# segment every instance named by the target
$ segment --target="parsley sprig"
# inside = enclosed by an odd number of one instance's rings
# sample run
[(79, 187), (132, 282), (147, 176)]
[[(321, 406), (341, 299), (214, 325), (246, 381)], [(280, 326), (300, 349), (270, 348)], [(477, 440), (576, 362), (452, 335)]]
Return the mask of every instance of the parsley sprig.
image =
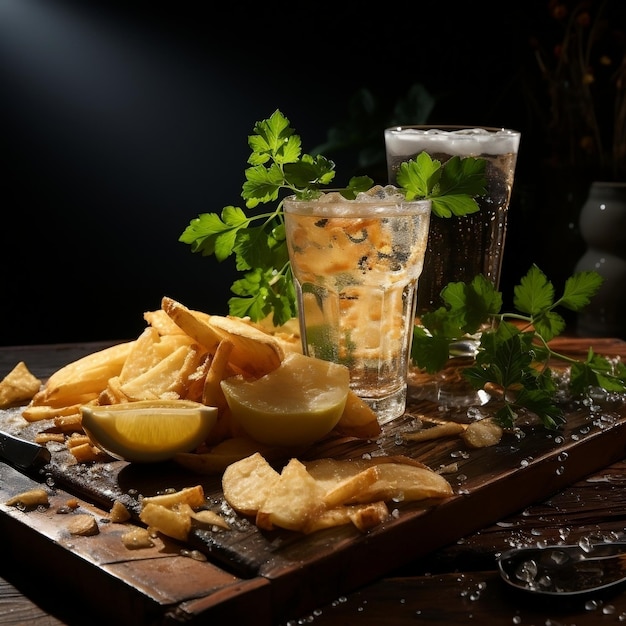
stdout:
[(535, 413), (547, 428), (553, 429), (564, 421), (563, 411), (554, 400), (558, 387), (548, 362), (558, 360), (570, 367), (569, 388), (573, 394), (582, 394), (590, 387), (600, 387), (610, 392), (626, 392), (626, 365), (596, 354), (590, 348), (584, 362), (552, 350), (548, 343), (566, 329), (565, 319), (554, 309), (561, 307), (577, 312), (587, 306), (603, 280), (597, 272), (579, 272), (567, 279), (563, 293), (556, 299), (554, 286), (537, 266), (533, 265), (514, 290), (514, 306), (517, 312), (502, 313), (502, 296), (485, 277), (477, 276), (469, 283), (451, 283), (442, 290), (443, 307), (422, 316), (421, 325), (415, 327), (412, 354), (414, 363), (430, 373), (437, 373), (447, 365), (451, 344), (468, 335), (474, 334), (486, 323), (489, 329), (482, 332), (475, 364), (464, 370), (464, 375), (476, 390), (493, 384), (502, 391), (503, 405), (494, 416), (505, 427), (512, 428), (521, 410)]
[[(337, 189), (328, 188), (335, 176), (335, 163), (321, 155), (313, 156), (302, 152), (301, 139), (290, 126), (290, 121), (277, 109), (269, 118), (256, 123), (248, 141), (251, 150), (241, 195), (248, 212), (236, 206), (225, 206), (220, 213), (203, 213), (191, 221), (178, 240), (190, 245), (192, 251), (216, 258), (220, 262), (234, 255), (237, 270), (243, 274), (230, 288), (235, 295), (228, 301), (230, 314), (258, 321), (272, 315), (273, 324), (278, 327), (297, 315), (296, 300), (285, 237), (282, 203), (284, 197), (291, 194), (303, 199), (316, 198), (325, 191), (339, 191), (345, 198), (354, 199), (358, 193), (370, 190), (374, 181), (366, 176), (352, 177), (345, 188)], [(485, 160), (471, 157), (450, 159), (443, 165), (423, 152), (416, 159), (402, 164), (397, 179), (408, 200), (431, 199), (433, 213), (443, 217), (473, 213), (480, 209), (474, 198), (485, 194)], [(258, 206), (275, 203), (274, 207), (263, 213)]]

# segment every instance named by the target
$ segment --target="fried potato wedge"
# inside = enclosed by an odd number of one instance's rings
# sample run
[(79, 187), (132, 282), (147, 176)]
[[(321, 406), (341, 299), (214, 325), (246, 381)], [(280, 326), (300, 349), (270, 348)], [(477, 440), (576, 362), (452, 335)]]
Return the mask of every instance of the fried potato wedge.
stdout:
[(177, 326), (181, 328), (185, 333), (207, 349), (211, 354), (215, 351), (222, 337), (216, 330), (209, 325), (210, 315), (199, 311), (195, 311), (190, 309), (181, 303), (167, 296), (162, 298), (162, 308)]
[(162, 300), (162, 308), (181, 329), (211, 353), (215, 352), (220, 342), (225, 339), (233, 343), (233, 349), (229, 362), (242, 373), (257, 378), (275, 369), (280, 365), (285, 353), (279, 341), (274, 337), (240, 318), (211, 315), (192, 310), (171, 298), (165, 296)]
[(335, 486), (330, 488), (323, 496), (323, 501), (326, 507), (330, 508), (351, 501), (362, 492), (379, 480), (380, 473), (377, 466), (374, 465), (348, 477)]
[(286, 353), (277, 339), (243, 320), (235, 317), (211, 316), (208, 323), (210, 327), (220, 334), (222, 338), (231, 342), (233, 346), (229, 361), (242, 372), (254, 378), (258, 378), (278, 368)]
[(188, 382), (188, 378), (198, 365), (201, 358), (199, 348), (194, 345), (182, 345), (169, 355), (147, 371), (121, 385), (121, 392), (132, 400), (139, 400), (160, 399), (182, 397), (182, 392)]
[(32, 405), (39, 405), (43, 404), (53, 407), (61, 407), (76, 404), (86, 403), (96, 398), (106, 387), (108, 380), (114, 376), (118, 376), (134, 344), (134, 340), (112, 346), (85, 356), (65, 366), (53, 373), (44, 386), (33, 398)]
[(306, 463), (306, 467), (311, 476), (322, 485), (326, 492), (335, 487), (338, 483), (354, 476), (368, 467), (377, 466), (378, 478), (375, 482), (353, 496), (345, 503), (362, 503), (393, 500), (416, 501), (431, 498), (441, 498), (453, 495), (452, 486), (444, 477), (421, 464), (410, 462), (403, 457), (376, 457), (371, 459), (338, 460), (329, 458), (314, 460)]
[(157, 309), (157, 310), (145, 312), (143, 316), (145, 321), (152, 327), (158, 331), (159, 335), (163, 336), (183, 334), (186, 334), (181, 327), (177, 325), (169, 315), (162, 309)]

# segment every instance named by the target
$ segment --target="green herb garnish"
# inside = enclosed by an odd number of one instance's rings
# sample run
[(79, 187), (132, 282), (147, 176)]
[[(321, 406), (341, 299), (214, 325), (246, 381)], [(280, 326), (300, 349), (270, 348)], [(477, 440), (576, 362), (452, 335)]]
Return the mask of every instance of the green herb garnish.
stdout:
[[(313, 156), (302, 152), (300, 138), (289, 125), (289, 120), (277, 109), (270, 118), (254, 124), (254, 134), (248, 137), (251, 153), (241, 195), (249, 212), (235, 206), (227, 206), (219, 213), (205, 213), (192, 220), (179, 239), (204, 256), (214, 256), (220, 262), (234, 254), (237, 271), (244, 273), (230, 288), (235, 296), (228, 301), (230, 314), (258, 321), (272, 315), (273, 324), (278, 327), (297, 315), (296, 302), (284, 230), (282, 198), (291, 194), (303, 199), (319, 197), (323, 192), (338, 191), (346, 198), (354, 199), (358, 193), (370, 190), (374, 180), (365, 176), (351, 178), (346, 188), (327, 188), (335, 176), (335, 163), (321, 155)], [(453, 157), (443, 165), (423, 152), (412, 161), (402, 164), (397, 176), (398, 184), (404, 191), (408, 200), (431, 199), (433, 213), (440, 216), (464, 215), (478, 211), (479, 207), (474, 198), (484, 194), (486, 182), (484, 175), (486, 162), (482, 159)], [(268, 212), (251, 211), (261, 204), (276, 203)]]
[(465, 370), (464, 375), (476, 390), (488, 384), (496, 385), (502, 392), (504, 404), (494, 416), (505, 427), (512, 428), (520, 410), (527, 410), (537, 415), (547, 428), (555, 428), (564, 421), (563, 412), (554, 401), (557, 387), (548, 361), (559, 360), (570, 366), (569, 389), (574, 394), (582, 394), (590, 387), (596, 386), (610, 392), (626, 392), (626, 366), (620, 362), (614, 362), (589, 350), (585, 360), (581, 361), (556, 352), (547, 343), (566, 329), (565, 319), (554, 310), (560, 306), (575, 312), (582, 310), (599, 288), (603, 280), (597, 272), (579, 272), (567, 279), (562, 296), (556, 299), (553, 285), (537, 266), (533, 266), (514, 289), (514, 306), (518, 312), (501, 313), (502, 296), (485, 277), (477, 275), (471, 283), (449, 283), (441, 293), (445, 306), (422, 316), (422, 326), (415, 326), (411, 360), (430, 374), (442, 370), (448, 361), (451, 344), (478, 331), (484, 323), (492, 329), (482, 332), (475, 364)]

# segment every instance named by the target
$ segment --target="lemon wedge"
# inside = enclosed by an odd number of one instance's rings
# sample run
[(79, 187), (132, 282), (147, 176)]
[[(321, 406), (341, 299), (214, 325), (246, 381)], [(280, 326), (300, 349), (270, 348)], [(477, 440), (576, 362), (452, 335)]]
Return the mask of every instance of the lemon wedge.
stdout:
[(92, 406), (88, 405), (81, 407), (83, 429), (94, 443), (112, 457), (132, 462), (159, 462), (173, 458), (178, 453), (191, 451), (205, 441), (217, 421), (217, 408), (191, 401), (179, 400), (146, 400), (105, 406)]
[(337, 424), (345, 407), (349, 389), (349, 371), (345, 366), (293, 352), (286, 355), (278, 368), (255, 381), (247, 381), (241, 376), (230, 377), (220, 383), (233, 417), (250, 436), (260, 443), (278, 446), (295, 446), (310, 445), (330, 432)]

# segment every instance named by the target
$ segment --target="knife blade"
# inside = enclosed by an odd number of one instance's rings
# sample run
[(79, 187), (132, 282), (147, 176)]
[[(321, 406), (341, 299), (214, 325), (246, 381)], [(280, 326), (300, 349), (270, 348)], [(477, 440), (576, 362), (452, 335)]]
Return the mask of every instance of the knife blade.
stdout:
[(19, 470), (33, 470), (42, 466), (50, 462), (51, 457), (50, 452), (46, 447), (12, 435), (6, 432), (0, 431), (0, 461), (5, 462)]

